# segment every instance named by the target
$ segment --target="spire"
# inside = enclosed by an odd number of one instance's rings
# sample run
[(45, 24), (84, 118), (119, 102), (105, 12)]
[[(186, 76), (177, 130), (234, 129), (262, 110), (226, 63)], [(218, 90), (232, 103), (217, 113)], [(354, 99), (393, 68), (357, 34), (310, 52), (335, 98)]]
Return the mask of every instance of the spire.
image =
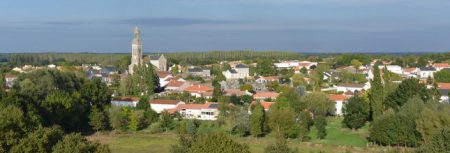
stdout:
[(133, 44), (139, 44), (139, 46), (141, 42), (140, 37), (140, 31), (138, 27), (135, 27), (134, 31), (134, 35)]

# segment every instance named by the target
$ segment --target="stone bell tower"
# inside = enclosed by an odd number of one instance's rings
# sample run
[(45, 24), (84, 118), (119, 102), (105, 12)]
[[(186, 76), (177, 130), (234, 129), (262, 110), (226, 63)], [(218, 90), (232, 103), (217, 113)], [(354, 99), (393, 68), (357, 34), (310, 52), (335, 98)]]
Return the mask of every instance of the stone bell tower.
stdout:
[(135, 27), (134, 32), (134, 37), (132, 43), (132, 48), (131, 63), (129, 66), (128, 71), (129, 69), (129, 74), (133, 74), (133, 68), (138, 65), (140, 65), (143, 63), (142, 54), (142, 43), (140, 37), (140, 31), (138, 27)]

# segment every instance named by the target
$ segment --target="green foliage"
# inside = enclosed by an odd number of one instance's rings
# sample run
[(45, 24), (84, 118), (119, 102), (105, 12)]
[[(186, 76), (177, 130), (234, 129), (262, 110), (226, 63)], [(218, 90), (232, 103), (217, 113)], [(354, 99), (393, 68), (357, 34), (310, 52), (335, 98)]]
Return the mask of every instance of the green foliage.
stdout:
[(415, 96), (419, 96), (423, 101), (428, 101), (430, 98), (429, 92), (424, 84), (420, 84), (418, 79), (410, 78), (412, 79), (407, 79), (403, 81), (402, 81), (395, 91), (388, 96), (387, 97), (385, 101), (385, 103), (386, 107), (391, 108), (398, 110), (402, 105), (406, 103), (408, 99)]
[(277, 74), (277, 71), (274, 65), (272, 60), (260, 60), (257, 62), (256, 71), (255, 69), (257, 75), (264, 76), (272, 76)]
[(355, 69), (359, 69), (359, 67), (363, 64), (357, 59), (353, 59), (352, 61), (351, 59), (351, 64)]
[(165, 111), (164, 110), (161, 114), (160, 122), (159, 122), (162, 129), (164, 129), (164, 131), (168, 131), (173, 128), (173, 120), (172, 116), (169, 112)]
[(139, 103), (137, 103), (135, 108), (139, 110), (147, 110), (151, 107), (149, 103), (148, 96), (141, 96), (138, 102)]
[(108, 147), (108, 146), (88, 141), (87, 139), (79, 134), (71, 134), (64, 136), (63, 140), (58, 142), (53, 148), (53, 153), (66, 153), (68, 152), (73, 153), (109, 153), (110, 151)]
[(146, 118), (145, 117), (144, 110), (133, 110), (135, 111), (131, 111), (130, 116), (130, 121), (128, 127), (128, 129), (132, 131), (136, 131), (141, 129), (145, 127), (147, 124)]
[(367, 121), (370, 113), (370, 108), (369, 104), (365, 98), (360, 96), (354, 96), (349, 99), (348, 102), (345, 106), (344, 114), (344, 118), (343, 122), (346, 127), (353, 129), (358, 129), (364, 126), (366, 121)]
[(201, 135), (197, 137), (190, 148), (189, 147), (188, 153), (240, 153), (250, 153), (249, 148), (247, 145), (236, 142), (226, 134), (222, 133), (209, 133), (207, 134)]
[(121, 81), (121, 94), (125, 96), (138, 96), (143, 94), (146, 95), (152, 95), (158, 88), (159, 90), (159, 79), (153, 66), (151, 65), (139, 65), (134, 67), (134, 73), (131, 75), (129, 75)]
[(243, 84), (245, 85), (241, 85), (240, 88), (241, 91), (245, 91), (254, 92), (253, 86), (250, 84)]
[(447, 114), (450, 114), (450, 107), (448, 104), (444, 104), (435, 102), (430, 102), (432, 103), (427, 103), (426, 106), (421, 105), (423, 106), (420, 108), (424, 110), (420, 111), (416, 111), (417, 117), (415, 121), (416, 125), (417, 123), (416, 129), (421, 135), (424, 142), (424, 143), (428, 143), (434, 134), (438, 133), (440, 129), (446, 128), (450, 128), (450, 116)]
[(380, 71), (377, 64), (373, 68), (373, 73), (374, 77), (373, 80), (370, 81), (371, 85), (371, 89), (370, 89), (368, 94), (370, 105), (371, 120), (372, 120), (382, 115), (382, 113), (384, 109), (384, 103), (383, 105), (384, 99), (384, 92), (383, 85), (381, 80)]
[(303, 76), (300, 74), (294, 74), (292, 77), (292, 83), (294, 87), (300, 86), (301, 85), (305, 85), (305, 81)]
[(62, 140), (64, 134), (62, 130), (56, 127), (48, 128), (43, 128), (41, 127), (31, 133), (30, 133), (17, 144), (11, 149), (11, 152), (37, 152), (41, 153), (50, 152), (52, 151), (52, 147), (57, 144), (58, 141)]
[(323, 139), (325, 138), (327, 134), (326, 129), (327, 124), (326, 119), (324, 115), (318, 115), (314, 116), (314, 125), (318, 132), (317, 134), (317, 138), (319, 139)]
[(0, 110), (0, 147), (3, 151), (7, 152), (12, 146), (18, 143), (20, 138), (24, 136), (30, 129), (26, 129), (27, 124), (26, 119), (23, 112), (18, 108), (10, 105), (11, 106), (1, 107)]
[(367, 82), (366, 78), (364, 74), (357, 73), (353, 73), (346, 70), (342, 70), (341, 72), (340, 70), (340, 74), (339, 78), (340, 82), (345, 83), (365, 83)]
[(86, 109), (89, 106), (82, 101), (77, 93), (69, 94), (65, 92), (61, 91), (55, 91), (50, 93), (41, 104), (41, 106), (43, 109), (42, 117), (45, 118), (46, 125), (51, 125), (56, 124), (61, 125), (64, 129), (68, 131), (72, 131), (77, 129), (81, 129), (87, 126), (88, 118), (88, 113)]
[(315, 123), (314, 122), (312, 118), (311, 113), (307, 111), (301, 111), (299, 115), (299, 137), (302, 141), (310, 139), (310, 137), (308, 135), (310, 131), (311, 126)]
[(270, 109), (269, 116), (268, 125), (272, 132), (280, 133), (283, 137), (287, 137), (294, 138), (298, 137), (299, 131), (299, 127), (297, 123), (296, 122), (296, 113), (291, 109), (289, 107), (285, 108), (280, 108), (274, 107)]
[(307, 108), (310, 111), (315, 115), (322, 115), (333, 114), (335, 109), (334, 102), (330, 100), (326, 94), (321, 92), (312, 92), (314, 93), (307, 94), (307, 95), (303, 97), (303, 101), (305, 101)]
[(119, 107), (115, 106), (112, 106), (109, 110), (109, 115), (111, 127), (116, 130), (120, 130), (123, 131), (127, 130), (127, 126), (129, 125), (129, 110), (126, 108)]
[(289, 147), (285, 138), (281, 137), (278, 137), (275, 144), (270, 145), (268, 146), (264, 149), (264, 153), (297, 153), (299, 152), (298, 149), (294, 149), (290, 148)]
[(81, 96), (81, 98), (90, 104), (91, 106), (96, 107), (102, 109), (106, 106), (110, 106), (111, 97), (111, 93), (105, 83), (102, 83), (100, 79), (95, 79), (91, 80), (85, 81), (81, 88), (80, 92)]
[(445, 69), (443, 70), (442, 70), (438, 72), (434, 73), (434, 78), (436, 82), (443, 82), (450, 83), (450, 70)]
[(258, 137), (263, 135), (265, 131), (264, 130), (265, 124), (267, 124), (266, 120), (266, 116), (265, 111), (263, 107), (260, 102), (256, 102), (255, 106), (250, 117), (250, 128), (251, 126), (250, 132), (253, 136)]
[(430, 141), (422, 145), (417, 151), (419, 153), (439, 153), (450, 152), (450, 144), (449, 146), (450, 138), (450, 129), (448, 128), (444, 128), (433, 134)]
[(107, 115), (105, 111), (96, 107), (94, 107), (91, 110), (89, 117), (89, 124), (92, 128), (92, 129), (96, 131), (107, 130), (109, 127), (109, 120)]

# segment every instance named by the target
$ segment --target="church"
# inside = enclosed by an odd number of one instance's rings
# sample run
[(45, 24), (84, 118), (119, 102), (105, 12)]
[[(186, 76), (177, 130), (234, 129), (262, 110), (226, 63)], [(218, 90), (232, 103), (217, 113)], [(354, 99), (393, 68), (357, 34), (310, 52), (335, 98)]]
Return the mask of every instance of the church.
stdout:
[(145, 64), (151, 64), (160, 71), (167, 71), (167, 60), (163, 54), (159, 55), (147, 56), (143, 56), (142, 53), (142, 42), (140, 36), (140, 31), (138, 27), (137, 26), (134, 30), (134, 36), (131, 47), (132, 45), (131, 63), (128, 68), (129, 72), (129, 74), (133, 74), (133, 68), (138, 65)]

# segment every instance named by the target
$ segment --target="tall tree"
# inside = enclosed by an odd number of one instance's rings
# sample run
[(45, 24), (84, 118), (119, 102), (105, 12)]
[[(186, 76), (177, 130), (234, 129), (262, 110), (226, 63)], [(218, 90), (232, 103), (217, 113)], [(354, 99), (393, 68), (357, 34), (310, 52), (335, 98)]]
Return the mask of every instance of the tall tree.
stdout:
[(89, 125), (91, 125), (92, 129), (96, 130), (94, 131), (99, 131), (108, 129), (109, 125), (107, 114), (103, 110), (96, 107), (93, 107), (91, 110), (89, 117)]
[(245, 144), (241, 144), (235, 141), (226, 134), (222, 133), (210, 133), (208, 134), (201, 135), (197, 138), (196, 138), (191, 147), (189, 148), (188, 153), (219, 153), (250, 153), (249, 147)]
[(137, 104), (136, 105), (136, 109), (141, 110), (146, 110), (150, 108), (148, 97), (149, 96), (141, 96)]
[(59, 141), (53, 148), (53, 153), (65, 153), (69, 152), (76, 153), (109, 153), (110, 151), (107, 145), (104, 145), (97, 143), (89, 141), (83, 136), (79, 134), (70, 134), (65, 136), (64, 136), (63, 140)]
[(450, 144), (449, 146), (450, 138), (450, 128), (444, 128), (433, 134), (430, 141), (422, 145), (417, 151), (419, 153), (439, 153), (450, 152)]
[(324, 115), (316, 115), (318, 116), (314, 116), (314, 125), (317, 130), (317, 138), (319, 139), (323, 139), (327, 136), (326, 127), (327, 124), (326, 119)]
[(101, 80), (97, 78), (98, 79), (89, 80), (85, 82), (82, 86), (80, 91), (81, 97), (81, 98), (87, 102), (92, 106), (101, 109), (105, 108), (105, 107), (110, 105), (111, 97), (111, 93), (108, 88), (106, 84), (101, 82)]
[(345, 105), (344, 114), (344, 118), (343, 122), (345, 126), (354, 130), (354, 129), (358, 129), (364, 126), (366, 121), (368, 120), (370, 112), (369, 111), (369, 105), (365, 98), (360, 96), (354, 96), (349, 99), (347, 104)]
[(368, 94), (369, 98), (370, 106), (370, 111), (371, 117), (370, 115), (371, 120), (380, 116), (382, 113), (384, 109), (384, 103), (383, 105), (384, 95), (383, 86), (380, 74), (380, 71), (377, 64), (373, 68), (373, 72), (374, 78), (370, 81), (371, 85), (371, 87)]
[(250, 117), (251, 119), (250, 125), (251, 129), (250, 131), (253, 136), (258, 137), (263, 135), (264, 133), (264, 129), (266, 122), (265, 110), (264, 109), (260, 102), (256, 102), (255, 106)]
[(407, 79), (403, 81), (399, 85), (396, 90), (392, 93), (386, 98), (385, 103), (386, 107), (392, 108), (396, 110), (398, 110), (401, 106), (407, 102), (409, 98), (416, 96), (419, 96), (423, 101), (427, 101), (431, 98), (429, 94), (429, 92), (424, 84), (419, 83), (419, 80), (414, 78), (410, 78), (412, 79)]

